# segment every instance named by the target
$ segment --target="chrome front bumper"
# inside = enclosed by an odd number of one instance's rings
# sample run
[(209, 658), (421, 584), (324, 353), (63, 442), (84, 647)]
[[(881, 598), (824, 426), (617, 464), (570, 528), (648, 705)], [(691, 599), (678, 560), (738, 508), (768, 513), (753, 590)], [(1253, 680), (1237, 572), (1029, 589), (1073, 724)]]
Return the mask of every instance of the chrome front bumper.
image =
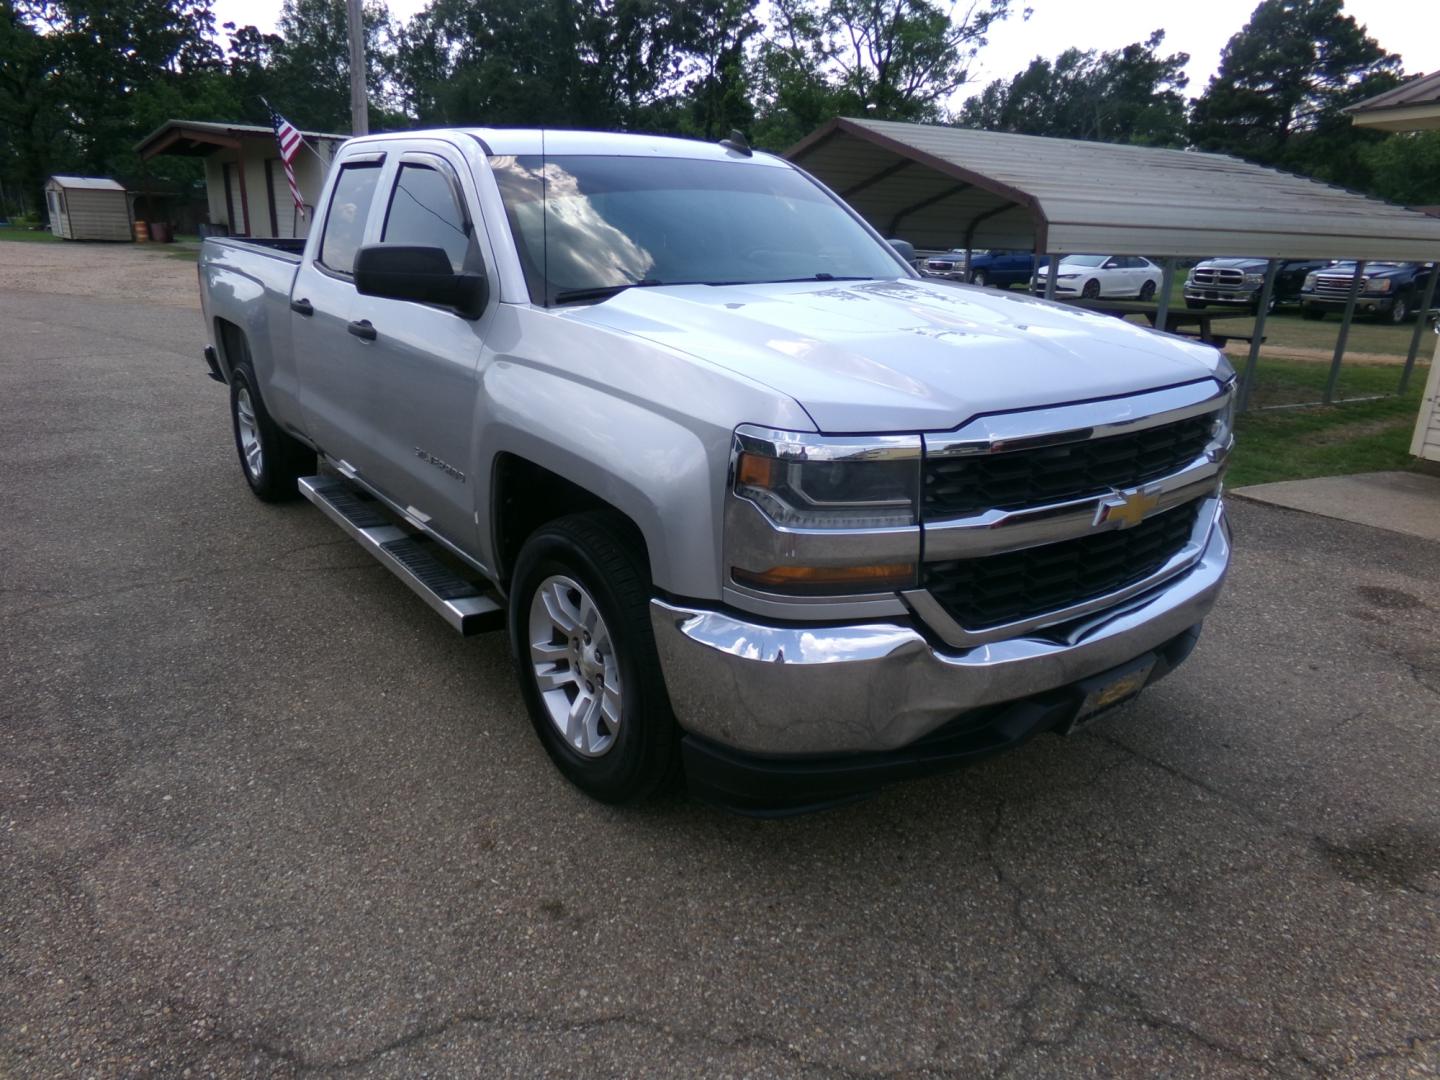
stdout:
[(1081, 619), (1034, 634), (955, 651), (939, 649), (909, 620), (839, 625), (763, 625), (726, 613), (652, 601), (652, 622), (669, 695), (680, 725), (688, 732), (739, 750), (760, 754), (825, 754), (887, 750), (908, 745), (967, 710), (1010, 701), (1067, 685), (1140, 656), (1198, 624), (1214, 605), (1230, 561), (1230, 533), (1221, 505), (1202, 554), (1191, 567), (1148, 592)]

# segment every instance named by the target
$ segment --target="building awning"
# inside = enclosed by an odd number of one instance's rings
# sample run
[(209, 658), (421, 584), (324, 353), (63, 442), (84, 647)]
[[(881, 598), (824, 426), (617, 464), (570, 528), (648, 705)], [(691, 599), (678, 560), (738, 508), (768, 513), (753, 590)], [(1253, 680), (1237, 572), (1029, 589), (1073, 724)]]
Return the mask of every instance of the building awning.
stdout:
[[(196, 121), (169, 120), (136, 144), (135, 150), (143, 160), (160, 155), (207, 156), (221, 149), (239, 149), (244, 140), (263, 139), (274, 141), (275, 133), (270, 126)], [(343, 134), (303, 131), (301, 135), (308, 141), (341, 142), (351, 137)]]
[(1397, 87), (1359, 102), (1344, 109), (1355, 125), (1393, 131), (1414, 131), (1440, 128), (1440, 71), (1408, 80)]
[(1191, 258), (1229, 256), (1426, 261), (1440, 257), (1440, 220), (1349, 191), (1218, 154), (997, 133), (949, 127), (839, 117), (788, 150), (785, 155), (839, 193), (879, 231), (925, 248), (1033, 249), (1056, 254), (1093, 253)]

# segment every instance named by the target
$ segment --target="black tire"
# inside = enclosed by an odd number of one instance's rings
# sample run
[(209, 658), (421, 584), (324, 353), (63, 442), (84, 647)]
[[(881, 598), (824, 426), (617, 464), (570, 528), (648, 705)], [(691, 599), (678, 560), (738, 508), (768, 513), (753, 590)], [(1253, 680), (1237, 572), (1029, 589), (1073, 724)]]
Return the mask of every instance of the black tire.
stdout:
[(989, 278), (984, 270), (973, 272), (971, 280), (973, 284), (979, 287), (985, 287), (989, 285)]
[(1383, 320), (1393, 325), (1400, 325), (1408, 321), (1411, 315), (1409, 294), (1404, 293), (1397, 295), (1389, 311), (1382, 316)]
[(1082, 297), (1088, 299), (1094, 299), (1100, 297), (1100, 282), (1095, 279), (1091, 279), (1085, 282), (1081, 292)]
[(1324, 308), (1312, 305), (1302, 305), (1301, 314), (1304, 319), (1311, 320), (1320, 320), (1325, 317), (1326, 311)]
[[(601, 802), (616, 804), (636, 802), (668, 786), (679, 776), (679, 738), (657, 655), (649, 613), (652, 587), (639, 538), (625, 520), (606, 512), (589, 512), (564, 517), (543, 525), (527, 539), (517, 559), (509, 593), (509, 627), (512, 653), (523, 697), (539, 740), (559, 770), (582, 791)], [(542, 584), (557, 576), (566, 577), (586, 590), (607, 629), (620, 679), (620, 721), (607, 750), (595, 757), (580, 753), (563, 738), (542, 699), (530, 646), (531, 601)]]
[(1155, 282), (1151, 280), (1147, 280), (1142, 285), (1138, 297), (1142, 301), (1149, 301), (1154, 297), (1157, 287)]
[[(315, 452), (279, 428), (268, 414), (258, 389), (258, 381), (247, 357), (232, 365), (230, 376), (230, 407), (233, 437), (243, 473), (253, 493), (265, 502), (284, 502), (299, 496), (297, 482), (299, 477), (313, 474), (316, 467)], [(250, 404), (254, 435), (258, 438), (259, 462), (257, 466), (248, 454), (242, 435), (242, 400)]]

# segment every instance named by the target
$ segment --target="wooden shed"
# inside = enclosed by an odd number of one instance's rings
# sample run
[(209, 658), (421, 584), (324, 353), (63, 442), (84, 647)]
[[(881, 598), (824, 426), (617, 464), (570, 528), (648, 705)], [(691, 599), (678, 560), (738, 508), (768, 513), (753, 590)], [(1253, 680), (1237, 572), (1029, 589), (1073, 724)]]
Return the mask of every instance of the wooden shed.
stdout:
[(54, 175), (45, 184), (45, 194), (52, 233), (58, 237), (74, 240), (129, 241), (133, 239), (130, 213), (126, 190), (119, 182), (108, 178)]

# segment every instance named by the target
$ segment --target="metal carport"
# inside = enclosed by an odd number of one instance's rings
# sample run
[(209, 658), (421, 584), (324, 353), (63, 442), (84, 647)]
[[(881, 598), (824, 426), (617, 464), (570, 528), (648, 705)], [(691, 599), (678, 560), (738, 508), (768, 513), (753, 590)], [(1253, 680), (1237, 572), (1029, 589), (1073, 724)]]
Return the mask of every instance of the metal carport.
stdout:
[[(902, 237), (920, 247), (1029, 249), (1054, 256), (1098, 252), (1159, 257), (1166, 266), (1166, 285), (1161, 291), (1161, 325), (1176, 258), (1202, 258), (1216, 255), (1261, 257), (1272, 261), (1262, 301), (1267, 304), (1279, 258), (1357, 259), (1351, 302), (1341, 328), (1326, 399), (1332, 396), (1365, 260), (1431, 261), (1440, 258), (1440, 220), (1316, 181), (1215, 154), (862, 119), (836, 118), (788, 150), (784, 155), (826, 183), (885, 235)], [(1263, 325), (1263, 309), (1254, 334), (1246, 382), (1251, 382)], [(1426, 300), (1433, 294), (1437, 272), (1430, 275)]]

